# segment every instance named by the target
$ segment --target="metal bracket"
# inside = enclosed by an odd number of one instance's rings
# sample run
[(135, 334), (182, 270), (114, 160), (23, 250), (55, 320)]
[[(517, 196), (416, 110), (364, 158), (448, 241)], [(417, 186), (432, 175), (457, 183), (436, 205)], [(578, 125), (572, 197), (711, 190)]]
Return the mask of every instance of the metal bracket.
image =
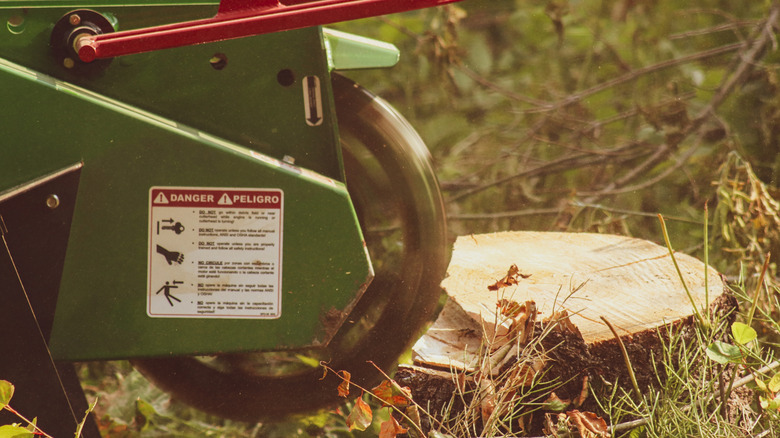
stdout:
[[(0, 194), (0, 296), (3, 304), (0, 308), (0, 350), (5, 358), (0, 363), (0, 376), (15, 385), (16, 391), (11, 403), (15, 410), (27, 418), (38, 417), (38, 426), (53, 437), (73, 435), (87, 408), (87, 402), (72, 364), (54, 362), (47, 345), (47, 339), (51, 328), (81, 167), (80, 163)], [(81, 436), (88, 437), (100, 437), (95, 421), (89, 419)], [(0, 416), (0, 424), (19, 421), (4, 409)]]

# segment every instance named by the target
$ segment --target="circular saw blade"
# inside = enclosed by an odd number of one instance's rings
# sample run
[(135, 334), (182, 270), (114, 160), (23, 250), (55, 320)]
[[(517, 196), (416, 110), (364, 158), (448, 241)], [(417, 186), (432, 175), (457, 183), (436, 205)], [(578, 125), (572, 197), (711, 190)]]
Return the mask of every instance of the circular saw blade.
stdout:
[[(422, 328), (436, 314), (441, 293), (440, 283), (446, 271), (449, 255), (444, 207), (427, 148), (409, 123), (388, 104), (353, 82), (339, 75), (333, 75), (333, 85), (348, 189), (356, 209), (376, 274), (374, 280), (326, 349), (301, 353), (327, 362), (331, 369), (350, 371), (353, 382), (366, 388), (376, 383), (383, 377), (376, 367), (387, 371), (419, 336)], [(343, 401), (337, 395), (338, 377), (332, 376), (323, 379), (322, 369), (304, 366), (290, 367), (279, 363), (279, 357), (295, 357), (295, 353), (248, 353), (203, 358), (191, 357), (156, 358), (134, 360), (133, 364), (154, 383), (180, 400), (201, 410), (235, 420), (256, 421), (319, 409)]]

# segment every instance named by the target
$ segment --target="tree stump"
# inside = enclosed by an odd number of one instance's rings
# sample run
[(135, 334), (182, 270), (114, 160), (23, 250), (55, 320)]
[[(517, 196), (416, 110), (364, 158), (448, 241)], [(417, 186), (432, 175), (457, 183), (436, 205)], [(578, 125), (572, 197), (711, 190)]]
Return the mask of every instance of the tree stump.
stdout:
[[(627, 364), (614, 332), (624, 344), (639, 386), (644, 388), (659, 380), (655, 368), (665, 355), (663, 342), (671, 331), (691, 329), (696, 321), (696, 313), (705, 314), (707, 309), (736, 317), (737, 301), (727, 293), (720, 274), (697, 259), (681, 253), (675, 254), (679, 275), (667, 248), (644, 240), (619, 236), (584, 233), (528, 232), (503, 232), (493, 234), (461, 236), (456, 241), (447, 276), (442, 285), (450, 298), (435, 323), (413, 348), (415, 366), (400, 369), (396, 379), (400, 384), (411, 387), (416, 401), (436, 412), (446, 406), (446, 391), (454, 391), (467, 375), (473, 385), (487, 374), (496, 376), (514, 367), (525, 367), (526, 379), (531, 379), (545, 369), (545, 379), (559, 382), (554, 388), (556, 398), (579, 409), (587, 399), (587, 390), (595, 381), (618, 382), (630, 391), (632, 387)], [(532, 360), (523, 348), (534, 342), (537, 358)], [(503, 351), (504, 357), (490, 359)]]

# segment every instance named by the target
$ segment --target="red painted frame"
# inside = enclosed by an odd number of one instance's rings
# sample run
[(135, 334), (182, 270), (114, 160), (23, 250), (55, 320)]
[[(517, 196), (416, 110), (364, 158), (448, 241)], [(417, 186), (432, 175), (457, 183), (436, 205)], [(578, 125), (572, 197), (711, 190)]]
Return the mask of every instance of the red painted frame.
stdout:
[(82, 61), (89, 62), (94, 60), (171, 48), (219, 41), (331, 23), (443, 5), (460, 0), (324, 0), (283, 6), (278, 0), (222, 0), (217, 15), (212, 18), (98, 35), (83, 35), (77, 39), (74, 47)]

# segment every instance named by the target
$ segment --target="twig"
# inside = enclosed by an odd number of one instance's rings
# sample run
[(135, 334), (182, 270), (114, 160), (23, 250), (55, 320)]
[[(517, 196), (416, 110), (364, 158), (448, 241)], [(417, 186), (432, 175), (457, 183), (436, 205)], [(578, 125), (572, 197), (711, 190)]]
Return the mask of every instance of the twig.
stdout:
[[(658, 214), (653, 213), (631, 210), (610, 207), (600, 204), (589, 203), (577, 200), (572, 200), (569, 205), (582, 208), (591, 208), (608, 212), (626, 215), (645, 217), (651, 217), (656, 218)], [(701, 224), (701, 221), (680, 216), (665, 216), (665, 218), (675, 221), (696, 224)]]
[(18, 417), (29, 425), (32, 425), (35, 430), (34, 434), (42, 436), (48, 438), (53, 438), (52, 436), (46, 433), (37, 426), (37, 424), (29, 420), (9, 405), (5, 405), (0, 411), (4, 409), (7, 410)]
[(642, 190), (659, 182), (683, 166), (688, 160), (698, 149), (701, 143), (698, 140), (695, 145), (691, 147), (682, 155), (676, 161), (676, 163), (668, 168), (663, 172), (655, 177), (634, 185), (619, 187), (623, 184), (619, 182), (629, 181), (640, 174), (645, 170), (653, 166), (665, 158), (666, 152), (671, 151), (668, 147), (659, 149), (656, 154), (640, 166), (632, 170), (632, 172), (617, 181), (620, 181), (614, 185), (620, 188), (609, 190), (602, 190), (595, 192), (580, 192), (580, 194), (587, 196), (599, 196), (599, 197)]
[(544, 208), (542, 209), (530, 209), (514, 211), (509, 211), (492, 213), (470, 214), (466, 213), (462, 214), (448, 214), (447, 219), (450, 220), (460, 220), (464, 221), (469, 220), (482, 220), (506, 218), (533, 215), (546, 215), (557, 214), (560, 212), (560, 208)]
[(717, 56), (734, 51), (742, 47), (743, 43), (733, 43), (685, 56), (668, 60), (652, 65), (636, 69), (628, 73), (608, 81), (599, 84), (575, 94), (568, 96), (560, 101), (541, 110), (550, 111), (571, 105), (582, 100), (587, 97), (618, 85), (636, 80), (646, 74), (658, 71), (699, 60)]
[[(767, 19), (755, 39), (740, 43), (736, 43), (725, 47), (733, 48), (737, 46), (743, 49), (744, 53), (740, 52), (738, 57), (741, 61), (734, 70), (732, 74), (725, 77), (718, 89), (708, 103), (687, 126), (682, 129), (673, 144), (663, 144), (657, 152), (644, 163), (627, 175), (598, 192), (590, 193), (593, 197), (609, 195), (616, 193), (616, 189), (640, 174), (639, 170), (643, 170), (662, 161), (667, 154), (672, 152), (681, 141), (700, 128), (709, 118), (714, 116), (714, 112), (731, 93), (734, 89), (752, 69), (767, 46), (775, 43), (773, 29), (777, 26), (780, 9), (780, 4), (774, 4)], [(684, 156), (678, 163), (678, 168), (693, 152), (687, 152), (688, 157)]]
[(721, 24), (706, 28), (693, 30), (670, 35), (667, 39), (671, 40), (682, 39), (696, 36), (707, 35), (713, 33), (739, 29), (744, 27), (748, 27), (756, 24), (756, 20), (734, 20), (736, 21)]
[(550, 107), (550, 102), (543, 101), (514, 92), (498, 85), (493, 82), (486, 79), (469, 68), (461, 64), (457, 64), (456, 67), (474, 81), (484, 87), (510, 99), (513, 100), (541, 107)]
[(611, 162), (618, 163), (631, 159), (635, 159), (636, 155), (630, 156), (623, 156), (617, 152), (626, 151), (630, 151), (642, 145), (640, 143), (634, 142), (628, 144), (611, 150), (607, 153), (602, 152), (597, 154), (589, 153), (581, 153), (563, 157), (543, 164), (490, 182), (454, 195), (449, 199), (450, 203), (475, 194), (476, 194), (492, 187), (498, 186), (518, 178), (537, 176), (557, 172), (595, 165), (603, 165), (606, 161), (605, 156), (613, 155)]

